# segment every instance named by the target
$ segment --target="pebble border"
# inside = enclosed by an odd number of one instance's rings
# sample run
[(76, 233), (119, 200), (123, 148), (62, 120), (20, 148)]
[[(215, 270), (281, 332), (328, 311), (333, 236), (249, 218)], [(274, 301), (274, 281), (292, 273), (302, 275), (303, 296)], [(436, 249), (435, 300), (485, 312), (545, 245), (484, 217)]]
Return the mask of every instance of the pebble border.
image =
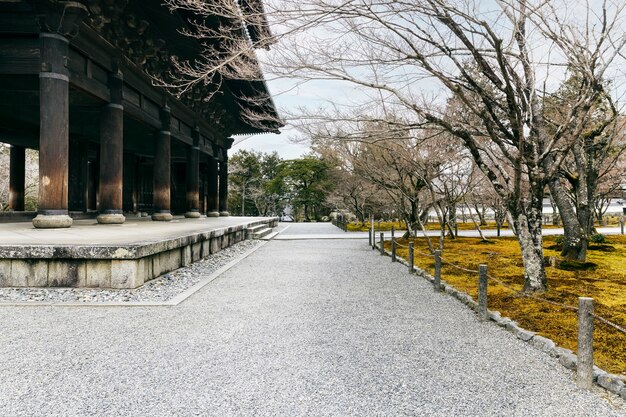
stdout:
[[(575, 371), (577, 364), (577, 356), (571, 350), (555, 346), (557, 344), (552, 340), (520, 327), (518, 323), (507, 317), (502, 317), (499, 311), (495, 311), (487, 310), (489, 320), (493, 321), (500, 327), (512, 333), (519, 339), (529, 344), (535, 348), (559, 360), (559, 363), (567, 369)], [(617, 395), (626, 401), (626, 377), (619, 375), (609, 373), (594, 365), (593, 368), (593, 382), (612, 393)], [(478, 303), (468, 294), (455, 288), (442, 279), (441, 284), (444, 292), (460, 301), (474, 311), (478, 312)], [(432, 283), (434, 282), (434, 277), (415, 265), (413, 268), (413, 275), (419, 276)], [(408, 268), (409, 264), (404, 258), (396, 257), (396, 261)], [(391, 252), (385, 249), (384, 254), (391, 257)]]

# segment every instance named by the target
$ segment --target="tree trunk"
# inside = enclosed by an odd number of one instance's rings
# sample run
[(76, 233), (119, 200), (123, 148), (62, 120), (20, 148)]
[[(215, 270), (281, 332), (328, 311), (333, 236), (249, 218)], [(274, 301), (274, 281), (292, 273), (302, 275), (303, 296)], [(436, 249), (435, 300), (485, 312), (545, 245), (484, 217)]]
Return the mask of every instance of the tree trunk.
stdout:
[[(548, 183), (552, 198), (558, 208), (563, 225), (564, 231), (563, 245), (561, 253), (561, 256), (569, 260), (585, 262), (588, 242), (586, 234), (580, 223), (579, 218), (582, 213), (577, 213), (573, 203), (566, 193), (560, 179), (556, 178)], [(578, 210), (582, 208), (584, 212), (584, 207), (579, 207)]]
[(532, 193), (529, 205), (520, 200), (517, 207), (511, 207), (510, 213), (513, 220), (514, 229), (517, 231), (517, 237), (521, 250), (523, 263), (525, 272), (523, 292), (542, 292), (547, 290), (547, 280), (543, 258), (542, 235), (541, 228), (543, 187), (538, 187)]

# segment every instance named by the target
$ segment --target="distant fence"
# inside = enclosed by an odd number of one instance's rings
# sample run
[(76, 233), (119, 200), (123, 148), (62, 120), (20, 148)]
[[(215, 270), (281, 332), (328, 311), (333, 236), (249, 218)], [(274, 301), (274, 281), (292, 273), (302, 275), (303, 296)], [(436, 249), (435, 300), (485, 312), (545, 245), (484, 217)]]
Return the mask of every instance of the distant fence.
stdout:
[(593, 367), (593, 341), (594, 319), (626, 335), (626, 328), (594, 313), (594, 299), (586, 297), (579, 297), (578, 307), (550, 300), (533, 294), (520, 292), (487, 272), (487, 265), (481, 263), (477, 270), (468, 269), (452, 263), (442, 258), (441, 251), (437, 250), (432, 254), (416, 250), (412, 241), (407, 245), (400, 245), (395, 237), (395, 230), (391, 228), (391, 252), (386, 252), (385, 247), (385, 233), (377, 231), (373, 225), (369, 232), (369, 244), (373, 250), (379, 250), (381, 255), (390, 255), (392, 263), (397, 261), (397, 248), (402, 247), (408, 249), (408, 265), (409, 273), (415, 272), (414, 263), (415, 254), (434, 258), (435, 268), (433, 278), (433, 287), (436, 292), (444, 291), (441, 282), (441, 268), (443, 264), (468, 273), (476, 274), (478, 281), (478, 293), (477, 312), (479, 320), (484, 321), (489, 319), (487, 290), (489, 281), (495, 282), (517, 295), (563, 308), (578, 313), (578, 343), (576, 369), (578, 385), (585, 388), (591, 388), (594, 380)]
[(345, 232), (349, 231), (348, 230), (348, 223), (349, 223), (343, 215), (337, 215), (336, 217), (332, 219), (332, 224), (339, 228)]

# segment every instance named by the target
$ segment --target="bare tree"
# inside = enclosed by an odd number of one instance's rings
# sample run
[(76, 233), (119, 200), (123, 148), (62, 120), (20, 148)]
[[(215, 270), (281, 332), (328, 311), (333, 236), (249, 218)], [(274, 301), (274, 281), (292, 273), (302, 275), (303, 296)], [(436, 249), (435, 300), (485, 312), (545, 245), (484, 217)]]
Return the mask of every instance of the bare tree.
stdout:
[[(623, 129), (618, 120), (618, 113), (610, 96), (605, 94), (599, 96), (591, 108), (587, 124), (567, 151), (567, 155), (557, 175), (548, 181), (551, 199), (558, 208), (560, 218), (563, 222), (564, 232), (563, 246), (561, 255), (571, 260), (585, 261), (589, 239), (594, 232), (594, 212), (601, 200), (597, 194), (602, 176), (606, 176), (611, 167), (618, 161), (623, 149)], [(585, 78), (579, 75), (569, 78), (556, 93), (545, 100), (546, 118), (550, 126), (558, 126), (569, 113), (569, 106), (578, 99), (578, 95)]]
[[(313, 80), (324, 79), (346, 81), (383, 95), (386, 102), (403, 108), (413, 127), (436, 127), (461, 140), (479, 168), (489, 179), (498, 195), (505, 201), (520, 243), (525, 269), (524, 289), (528, 291), (544, 291), (547, 284), (543, 261), (541, 229), (544, 186), (555, 177), (564, 159), (588, 125), (594, 103), (609, 94), (603, 81), (612, 65), (621, 60), (625, 39), (621, 22), (623, 4), (607, 1), (591, 6), (562, 0), (553, 2), (518, 0), (502, 0), (487, 6), (476, 1), (427, 0), (418, 2), (394, 2), (372, 3), (353, 0), (330, 2), (321, 0), (287, 1), (279, 3), (288, 32), (299, 28), (324, 27), (302, 44), (298, 39), (285, 43), (274, 64), (284, 75)], [(577, 98), (568, 108), (562, 120), (550, 125), (544, 114), (543, 99), (555, 91), (555, 73), (565, 80), (569, 68), (575, 68), (585, 76), (577, 89)], [(571, 11), (582, 8), (582, 13), (560, 13), (568, 6)], [(430, 94), (415, 88), (424, 84)], [(446, 103), (442, 99), (453, 97), (455, 103)]]

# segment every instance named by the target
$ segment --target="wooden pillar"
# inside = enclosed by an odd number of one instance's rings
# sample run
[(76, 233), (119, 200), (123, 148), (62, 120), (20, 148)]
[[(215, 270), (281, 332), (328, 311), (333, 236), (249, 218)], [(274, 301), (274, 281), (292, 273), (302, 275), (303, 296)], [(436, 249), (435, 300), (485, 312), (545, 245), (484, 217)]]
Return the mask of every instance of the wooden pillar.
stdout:
[(15, 211), (24, 211), (25, 189), (25, 148), (20, 146), (11, 146), (10, 151), (10, 164), (9, 187), (9, 209)]
[(196, 127), (192, 132), (193, 140), (193, 146), (188, 149), (186, 171), (186, 197), (187, 211), (184, 216), (187, 218), (200, 218), (199, 203), (199, 145), (200, 133), (199, 128)]
[(100, 123), (100, 164), (99, 187), (99, 214), (96, 221), (101, 224), (119, 224), (124, 223), (125, 219), (122, 206), (123, 202), (123, 112), (122, 97), (123, 79), (120, 70), (109, 75), (110, 102), (101, 110)]
[(219, 217), (219, 205), (218, 182), (218, 162), (216, 158), (209, 156), (208, 161), (207, 195), (207, 217)]
[(83, 138), (75, 136), (70, 136), (69, 141), (68, 183), (68, 210), (84, 212), (88, 211), (89, 185), (89, 170), (88, 157), (89, 145), (88, 141)]
[(224, 151), (224, 155), (222, 160), (219, 165), (219, 215), (224, 217), (230, 215), (228, 211), (228, 159), (225, 149)]
[(159, 221), (170, 221), (173, 217), (170, 212), (171, 208), (171, 137), (170, 128), (171, 116), (169, 107), (165, 106), (161, 111), (161, 130), (157, 132), (155, 144), (154, 171), (153, 205), (154, 212), (152, 216), (152, 220)]
[(62, 2), (42, 1), (35, 4), (38, 11), (38, 23), (41, 29), (40, 40), (39, 84), (40, 119), (39, 158), (39, 187), (38, 214), (33, 220), (33, 225), (37, 228), (65, 228), (72, 226), (72, 220), (68, 214), (68, 176), (69, 142), (69, 71), (67, 67), (69, 42), (68, 37), (76, 34), (81, 21), (88, 13), (85, 6), (77, 2)]
[(68, 54), (68, 39), (56, 33), (40, 33), (41, 44), (39, 81), (40, 85), (40, 133), (39, 156), (39, 187), (38, 214), (33, 221), (33, 225), (38, 228), (70, 227), (73, 221), (68, 214), (68, 173), (69, 151), (69, 98), (68, 94), (69, 72), (65, 66), (65, 60)]

